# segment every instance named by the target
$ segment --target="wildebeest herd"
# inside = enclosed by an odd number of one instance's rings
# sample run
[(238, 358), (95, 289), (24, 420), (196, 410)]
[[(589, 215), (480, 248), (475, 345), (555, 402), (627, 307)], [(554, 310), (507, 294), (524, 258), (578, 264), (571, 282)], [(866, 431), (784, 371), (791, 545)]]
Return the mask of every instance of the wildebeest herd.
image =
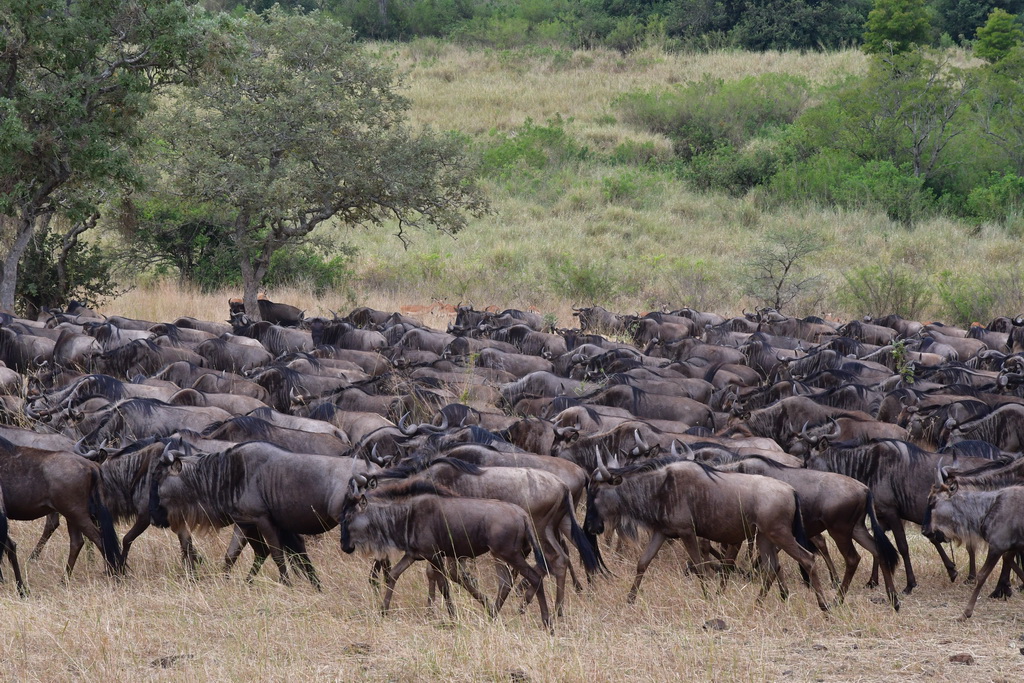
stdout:
[[(171, 528), (178, 538), (186, 572), (193, 572), (199, 557), (191, 536), (197, 529), (234, 529), (223, 567), (231, 569), (247, 545), (254, 551), (250, 580), (269, 556), (286, 584), (293, 568), (319, 588), (321, 582), (306, 550), (306, 538), (340, 527), (341, 550), (370, 557), (370, 580), (384, 585), (383, 608), (388, 610), (398, 577), (417, 560), (426, 560), (430, 601), (438, 589), (451, 611), (450, 580), (467, 590), (493, 616), (518, 584), (523, 606), (536, 599), (545, 627), (551, 624), (543, 579), (553, 577), (555, 613), (562, 613), (567, 577), (579, 591), (606, 571), (599, 547), (642, 545), (629, 600), (634, 601), (646, 570), (666, 540), (678, 540), (702, 586), (750, 567), (759, 572), (762, 599), (775, 583), (787, 595), (778, 552), (791, 556), (824, 611), (850, 590), (860, 559), (855, 542), (874, 558), (870, 586), (882, 579), (891, 607), (900, 608), (894, 573), (902, 559), (908, 595), (917, 584), (903, 523), (920, 524), (954, 581), (959, 573), (941, 543), (962, 541), (970, 552), (969, 578), (975, 579), (974, 551), (984, 543), (989, 550), (963, 618), (968, 618), (990, 573), (1003, 561), (995, 597), (1010, 597), (1010, 573), (1024, 577), (1017, 554), (1024, 546), (1024, 318), (1001, 318), (965, 329), (888, 317), (839, 324), (816, 318), (795, 319), (765, 308), (730, 319), (690, 309), (619, 316), (598, 307), (573, 309), (578, 328), (557, 329), (536, 312), (479, 310), (461, 305), (445, 332), (410, 317), (362, 307), (341, 318), (306, 318), (298, 308), (261, 299), (258, 323), (233, 299), (228, 323), (181, 318), (165, 323), (102, 315), (76, 304), (33, 321), (0, 315), (0, 547), (21, 593), (27, 594), (8, 520), (47, 519), (34, 558), (64, 518), (70, 540), (66, 571), (69, 578), (86, 538), (100, 548), (109, 574), (125, 572), (132, 543), (151, 525)], [(484, 595), (467, 559), (492, 554), (499, 585), (495, 598)], [(839, 575), (823, 534), (831, 536), (846, 566)], [(816, 570), (820, 556), (837, 591), (833, 597)], [(116, 524), (131, 526), (119, 539)]]

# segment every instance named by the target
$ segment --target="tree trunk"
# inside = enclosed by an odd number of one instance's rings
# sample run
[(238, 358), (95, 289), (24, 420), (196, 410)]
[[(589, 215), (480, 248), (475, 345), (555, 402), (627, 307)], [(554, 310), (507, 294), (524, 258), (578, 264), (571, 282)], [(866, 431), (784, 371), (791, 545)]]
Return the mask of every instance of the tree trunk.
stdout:
[(6, 232), (14, 233), (14, 239), (9, 252), (3, 258), (0, 275), (0, 311), (15, 314), (15, 296), (18, 278), (18, 265), (38, 224), (46, 225), (49, 221), (50, 213), (34, 219), (17, 218), (6, 216), (0, 218), (0, 223)]

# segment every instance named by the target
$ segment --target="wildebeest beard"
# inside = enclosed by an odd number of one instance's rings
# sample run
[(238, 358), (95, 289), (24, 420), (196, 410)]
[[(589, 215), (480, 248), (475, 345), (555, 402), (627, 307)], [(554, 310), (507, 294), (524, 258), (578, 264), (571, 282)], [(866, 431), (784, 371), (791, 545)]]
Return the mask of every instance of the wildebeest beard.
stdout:
[[(194, 462), (184, 463), (177, 477), (184, 498), (195, 503), (182, 510), (190, 527), (195, 528), (224, 526), (230, 523), (232, 511), (248, 484), (249, 476), (246, 459), (243, 453), (238, 453), (239, 445), (225, 451), (196, 456)], [(150, 489), (150, 512), (151, 520), (155, 526), (165, 528), (170, 525), (168, 511), (160, 496), (160, 486), (169, 475), (165, 465), (160, 464), (151, 476)], [(241, 447), (252, 445), (244, 443)]]

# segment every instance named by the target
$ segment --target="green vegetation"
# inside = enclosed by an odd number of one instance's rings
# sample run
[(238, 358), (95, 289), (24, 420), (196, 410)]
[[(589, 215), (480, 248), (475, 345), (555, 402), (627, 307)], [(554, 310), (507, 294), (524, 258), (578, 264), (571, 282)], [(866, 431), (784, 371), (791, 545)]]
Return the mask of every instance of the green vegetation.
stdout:
[[(130, 136), (117, 152), (116, 174), (101, 182), (70, 182), (49, 216), (72, 226), (92, 216), (103, 232), (83, 240), (117, 252), (132, 269), (122, 280), (168, 276), (202, 292), (241, 285), (254, 298), (256, 287), (307, 284), (313, 293), (382, 291), (449, 300), (490, 300), (551, 308), (568, 300), (638, 309), (687, 304), (717, 307), (768, 303), (795, 313), (917, 313), (961, 319), (1015, 303), (983, 291), (987, 272), (1011, 279), (1023, 254), (1017, 243), (1024, 229), (1024, 48), (1011, 41), (998, 59), (980, 61), (961, 48), (892, 47), (870, 57), (856, 50), (815, 54), (702, 51), (673, 33), (679, 8), (667, 1), (653, 14), (647, 4), (586, 4), (588, 20), (605, 27), (604, 15), (632, 21), (619, 27), (617, 41), (657, 32), (658, 40), (575, 52), (554, 38), (537, 44), (538, 30), (552, 36), (581, 17), (577, 2), (491, 5), (486, 17), (468, 0), (449, 15), (462, 32), (525, 21), (500, 49), (459, 47), (453, 30), (408, 43), (360, 44), (326, 12), (290, 14), (280, 9), (209, 16), (192, 9), (207, 63), (163, 93), (156, 108), (140, 90), (139, 118), (121, 132)], [(755, 29), (753, 3), (723, 3), (702, 38), (735, 45), (736, 36), (768, 35)], [(810, 234), (817, 236), (811, 251), (757, 281), (757, 260)], [(840, 6), (779, 2), (776, 13), (792, 9), (789, 29)], [(8, 117), (0, 147), (11, 169), (20, 156), (16, 119)], [(386, 11), (425, 11), (425, 7), (394, 0), (365, 5), (367, 22)], [(1002, 14), (991, 12), (996, 30), (978, 33), (978, 46), (1011, 33)], [(934, 9), (935, 3), (902, 3), (904, 14)], [(440, 232), (408, 230), (421, 225), (441, 228)]]

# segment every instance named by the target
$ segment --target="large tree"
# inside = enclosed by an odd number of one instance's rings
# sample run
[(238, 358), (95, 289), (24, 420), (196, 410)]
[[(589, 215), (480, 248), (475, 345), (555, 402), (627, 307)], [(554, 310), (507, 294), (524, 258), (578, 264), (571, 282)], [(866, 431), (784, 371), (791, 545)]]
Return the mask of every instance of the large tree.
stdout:
[(869, 54), (882, 53), (903, 53), (911, 50), (916, 45), (925, 45), (929, 42), (930, 24), (924, 0), (876, 0), (868, 16), (862, 49)]
[(201, 203), (231, 217), (231, 229), (240, 257), (246, 312), (258, 319), (257, 292), (275, 251), (303, 239), (317, 226), (332, 219), (346, 225), (393, 224), (401, 237), (408, 227), (433, 227), (453, 233), (465, 226), (465, 213), (480, 213), (486, 207), (471, 177), (472, 166), (464, 157), (457, 137), (411, 130), (404, 120), (409, 103), (397, 93), (393, 70), (353, 42), (349, 30), (322, 14), (289, 15), (275, 7), (262, 15), (251, 13), (237, 18), (236, 35), (242, 47), (225, 69), (209, 73), (196, 87), (186, 88), (153, 119), (154, 129), (163, 133), (164, 169), (183, 202)]
[(131, 182), (129, 155), (137, 140), (136, 127), (157, 87), (182, 80), (202, 55), (203, 38), (197, 12), (179, 0), (0, 0), (0, 247), (0, 310), (14, 311), (19, 263), (35, 230), (48, 224), (53, 214), (63, 214), (73, 221), (83, 220), (96, 211), (91, 198), (103, 195), (98, 189)]

